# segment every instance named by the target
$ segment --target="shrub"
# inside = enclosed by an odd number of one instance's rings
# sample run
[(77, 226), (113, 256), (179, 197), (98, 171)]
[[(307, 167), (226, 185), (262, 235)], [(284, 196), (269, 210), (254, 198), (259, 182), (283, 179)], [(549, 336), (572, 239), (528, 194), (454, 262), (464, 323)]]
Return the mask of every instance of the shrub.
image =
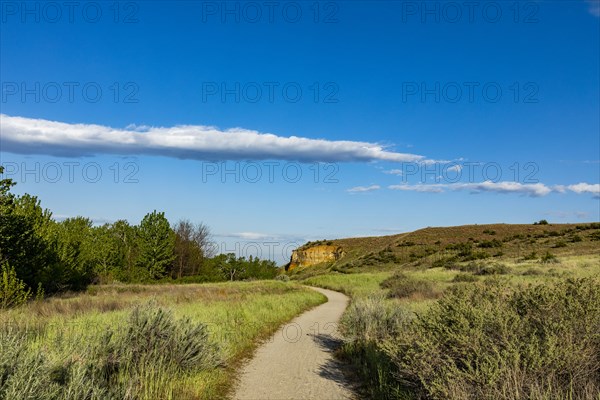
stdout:
[(496, 239), (494, 239), (490, 241), (484, 241), (478, 244), (478, 247), (483, 248), (499, 248), (503, 246), (502, 242)]
[(555, 263), (559, 263), (559, 261), (557, 257), (549, 252), (546, 252), (544, 256), (543, 255), (540, 261), (543, 264)]
[(479, 281), (477, 277), (471, 274), (465, 273), (460, 273), (458, 274), (453, 277), (452, 282), (474, 282)]
[(281, 274), (277, 276), (276, 275), (275, 280), (284, 282), (288, 282), (290, 281), (290, 277), (289, 276), (284, 274)]
[[(143, 306), (136, 307), (131, 313), (122, 335), (117, 335), (113, 344), (111, 358), (116, 358), (119, 363), (135, 370), (145, 364), (156, 365), (169, 369), (173, 368), (180, 371), (184, 371), (192, 369), (201, 370), (216, 367), (220, 363), (217, 349), (208, 341), (208, 330), (205, 325), (192, 323), (189, 319), (174, 320), (172, 312), (158, 307), (153, 302)], [(109, 333), (111, 338), (116, 335)]]
[(341, 348), (341, 355), (354, 366), (355, 370), (365, 379), (365, 389), (374, 398), (390, 398), (390, 394), (397, 385), (394, 378), (395, 368), (388, 356), (380, 350), (377, 344), (389, 341), (397, 337), (406, 330), (405, 326), (410, 323), (412, 317), (406, 312), (379, 297), (355, 300), (347, 309), (340, 322), (340, 328), (345, 340)]
[(590, 240), (595, 241), (599, 241), (600, 239), (600, 231), (596, 232), (595, 232), (589, 235)]
[(433, 298), (438, 295), (432, 283), (429, 281), (415, 279), (402, 273), (397, 273), (381, 283), (381, 287), (384, 288), (390, 289), (388, 293), (388, 297), (393, 298), (404, 298), (416, 296), (419, 296), (423, 298)]
[(528, 269), (521, 274), (525, 276), (539, 275), (543, 275), (544, 273), (544, 272), (538, 269), (532, 268), (530, 268)]
[(549, 224), (547, 220), (543, 219), (537, 222), (534, 222), (534, 225), (547, 225)]
[(569, 242), (574, 243), (578, 242), (582, 242), (583, 240), (580, 235), (575, 234), (569, 238)]
[(463, 258), (464, 261), (479, 260), (485, 259), (490, 257), (491, 256), (487, 253), (483, 251), (478, 251), (480, 252), (473, 252)]
[[(220, 352), (209, 340), (207, 327), (202, 324), (195, 324), (186, 319), (175, 320), (171, 312), (151, 303), (134, 308), (125, 324), (115, 330), (110, 329), (105, 333), (92, 338), (90, 342), (70, 343), (69, 356), (56, 358), (47, 355), (47, 349), (32, 348), (26, 337), (27, 333), (18, 331), (9, 326), (0, 330), (0, 399), (99, 399), (168, 398), (156, 378), (168, 372), (183, 374), (213, 368), (221, 364)], [(57, 348), (64, 345), (60, 335), (56, 343)]]
[(567, 247), (567, 244), (563, 241), (557, 241), (553, 246), (553, 248), (560, 248)]
[(397, 336), (401, 330), (401, 327), (410, 321), (411, 318), (408, 313), (390, 304), (380, 297), (370, 297), (353, 301), (344, 314), (341, 321), (341, 329), (347, 341), (356, 341), (365, 342), (372, 341), (379, 342), (390, 339)]
[(532, 251), (532, 252), (524, 256), (523, 256), (521, 260), (524, 261), (534, 260), (537, 259), (537, 255), (535, 251)]
[(461, 285), (452, 289), (427, 312), (408, 326), (407, 330), (385, 344), (383, 350), (393, 362), (396, 372), (396, 384), (416, 399), (548, 399), (553, 398), (590, 399), (600, 391), (598, 356), (600, 352), (600, 339), (597, 330), (600, 325), (600, 293), (597, 279), (571, 280), (510, 291), (503, 285), (496, 281), (483, 284)]
[(24, 282), (19, 279), (16, 274), (15, 269), (8, 265), (8, 263), (4, 263), (0, 265), (0, 309), (5, 309), (11, 307), (17, 306), (26, 302), (32, 297), (31, 290), (26, 286)]
[(487, 265), (483, 265), (478, 268), (474, 273), (477, 275), (501, 275), (510, 273), (511, 270), (506, 265), (498, 263), (494, 263), (496, 264)]

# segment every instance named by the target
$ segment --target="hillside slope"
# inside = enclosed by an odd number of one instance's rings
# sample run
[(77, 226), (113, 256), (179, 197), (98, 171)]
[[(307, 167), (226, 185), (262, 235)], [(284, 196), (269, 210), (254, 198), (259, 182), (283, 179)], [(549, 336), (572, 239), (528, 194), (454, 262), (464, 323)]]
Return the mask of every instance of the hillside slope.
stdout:
[[(412, 266), (433, 267), (442, 266), (446, 263), (482, 260), (529, 260), (540, 259), (544, 257), (600, 254), (600, 223), (580, 224), (506, 224), (472, 225), (449, 227), (425, 228), (412, 232), (388, 236), (351, 238), (313, 242), (309, 242), (297, 249), (292, 256), (292, 263), (286, 267), (291, 275), (305, 276), (334, 271), (347, 273), (394, 269), (400, 266)], [(335, 249), (338, 254), (329, 256), (323, 253), (323, 249)], [(310, 257), (311, 249), (318, 250), (319, 257)], [(307, 259), (306, 264), (298, 263), (298, 259)]]

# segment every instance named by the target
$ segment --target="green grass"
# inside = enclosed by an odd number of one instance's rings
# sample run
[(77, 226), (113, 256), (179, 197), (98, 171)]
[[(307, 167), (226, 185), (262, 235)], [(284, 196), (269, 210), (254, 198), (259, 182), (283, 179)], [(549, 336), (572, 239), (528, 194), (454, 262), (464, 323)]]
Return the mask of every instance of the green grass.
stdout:
[(334, 273), (319, 275), (302, 280), (303, 284), (321, 287), (342, 292), (354, 298), (366, 297), (374, 294), (380, 291), (380, 283), (391, 276), (392, 272), (378, 272), (376, 273), (364, 273), (346, 274)]
[[(164, 309), (171, 313), (175, 326), (180, 326), (185, 318), (192, 324), (204, 324), (207, 330), (209, 343), (218, 349), (221, 365), (208, 368), (192, 368), (183, 373), (179, 370), (148, 370), (136, 378), (134, 388), (139, 399), (204, 399), (223, 398), (228, 394), (241, 360), (251, 355), (258, 342), (269, 337), (279, 326), (305, 310), (324, 302), (326, 298), (320, 294), (292, 283), (285, 283), (269, 281), (256, 282), (177, 285), (127, 285), (94, 286), (86, 293), (58, 298), (52, 298), (0, 313), (0, 326), (27, 334), (25, 349), (32, 355), (43, 355), (48, 361), (47, 368), (39, 373), (52, 375), (52, 368), (63, 365), (74, 357), (88, 358), (89, 346), (100, 342), (105, 332), (112, 330), (117, 337), (136, 306), (150, 302), (153, 309)], [(0, 385), (0, 399), (3, 394)], [(70, 398), (63, 394), (61, 398)]]
[[(531, 398), (548, 400), (557, 396), (564, 398), (599, 400), (598, 395), (591, 395), (599, 387), (586, 377), (580, 383), (584, 388), (568, 388), (578, 377), (600, 372), (594, 372), (592, 360), (587, 358), (589, 351), (597, 351), (597, 336), (581, 333), (590, 326), (577, 326), (577, 319), (569, 319), (569, 315), (585, 305), (576, 303), (581, 299), (576, 295), (570, 299), (569, 291), (562, 286), (569, 279), (599, 278), (600, 274), (600, 254), (590, 254), (564, 253), (551, 262), (543, 263), (539, 252), (536, 258), (525, 260), (520, 257), (453, 262), (445, 267), (433, 267), (411, 263), (400, 265), (382, 265), (380, 271), (338, 273), (321, 265), (315, 275), (302, 279), (303, 272), (292, 274), (292, 279), (300, 279), (302, 283), (340, 291), (350, 295), (353, 301), (341, 320), (346, 341), (339, 355), (353, 365), (364, 382), (364, 398), (478, 398), (477, 393), (486, 398), (498, 398), (493, 385), (485, 383), (485, 379), (496, 379), (504, 392), (516, 399)], [(521, 347), (509, 333), (497, 345), (494, 337), (485, 336), (498, 329), (484, 322), (496, 318), (500, 324), (506, 318), (502, 312), (514, 319), (520, 307), (506, 308), (499, 295), (514, 292), (516, 297), (534, 298), (539, 291), (548, 300), (562, 291), (565, 300), (574, 303), (572, 311), (559, 310), (560, 301), (548, 305), (549, 316), (540, 311), (539, 317), (546, 329), (552, 330), (553, 316), (564, 319), (564, 337), (539, 338), (526, 327), (518, 341), (528, 340), (532, 343)], [(527, 364), (513, 370), (503, 363), (510, 361), (492, 353), (465, 361), (459, 349), (477, 345), (467, 327), (460, 335), (465, 342), (461, 344), (452, 366), (453, 370), (446, 373), (443, 354), (451, 355), (447, 349), (440, 350), (451, 338), (443, 334), (471, 317), (483, 326), (477, 340), (489, 340), (491, 346), (509, 346), (511, 360), (525, 359)], [(553, 354), (534, 353), (535, 348), (543, 339), (549, 342), (543, 346), (554, 346), (555, 341), (566, 343), (575, 335), (582, 335), (579, 343), (591, 343), (582, 351), (575, 342), (569, 351), (579, 354), (567, 368), (566, 374), (577, 371), (572, 378), (564, 374), (559, 360), (566, 359), (559, 347), (552, 347)], [(460, 303), (461, 293), (470, 293), (469, 289), (480, 287), (490, 281), (497, 282), (489, 304)], [(438, 327), (415, 322), (427, 318), (433, 319), (433, 310), (438, 310), (441, 302), (457, 313), (456, 319)], [(488, 363), (496, 359), (500, 366), (484, 365), (489, 371), (465, 371), (460, 369), (461, 363)], [(544, 371), (530, 366), (536, 363), (548, 366), (551, 376), (543, 378)], [(519, 325), (536, 324), (528, 317), (522, 317)], [(416, 344), (410, 340), (410, 335), (421, 337)], [(511, 386), (511, 374), (520, 384)], [(477, 295), (486, 299), (487, 288)], [(459, 293), (449, 300), (446, 293)], [(429, 343), (430, 338), (437, 336), (435, 344)], [(444, 314), (437, 313), (435, 318), (442, 319)], [(483, 354), (484, 346), (474, 354)], [(580, 359), (590, 363), (575, 364)], [(486, 316), (479, 319), (477, 312)], [(352, 271), (361, 270), (355, 266)], [(418, 346), (432, 346), (424, 349)]]

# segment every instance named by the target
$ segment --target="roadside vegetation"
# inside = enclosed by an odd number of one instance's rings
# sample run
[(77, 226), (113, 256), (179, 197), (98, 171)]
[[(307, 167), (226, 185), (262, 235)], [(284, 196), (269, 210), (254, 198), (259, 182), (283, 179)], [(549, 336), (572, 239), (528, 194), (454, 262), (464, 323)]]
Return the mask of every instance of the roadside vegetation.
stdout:
[(242, 359), (249, 356), (259, 341), (268, 338), (278, 327), (298, 314), (325, 301), (324, 295), (292, 284), (272, 281), (177, 285), (108, 285), (92, 286), (85, 292), (69, 293), (39, 301), (34, 301), (0, 313), (0, 399), (212, 399), (225, 397), (235, 379), (236, 368)]
[(216, 254), (208, 226), (183, 220), (170, 224), (163, 213), (155, 211), (148, 213), (138, 225), (131, 225), (125, 219), (95, 227), (90, 219), (83, 217), (68, 218), (61, 221), (53, 220), (51, 211), (43, 208), (37, 198), (28, 194), (16, 195), (10, 192), (14, 182), (3, 178), (0, 182), (0, 279), (0, 307), (4, 308), (20, 304), (35, 297), (39, 298), (64, 292), (84, 290), (91, 283), (141, 283), (172, 282), (193, 283), (275, 278), (279, 270), (274, 262), (255, 258), (237, 257), (233, 254)]
[(10, 193), (14, 182), (3, 178), (0, 182), (0, 400), (211, 399), (225, 398), (229, 393), (240, 362), (251, 354), (257, 344), (271, 335), (285, 322), (326, 300), (321, 294), (286, 281), (287, 276), (274, 281), (280, 270), (274, 262), (225, 254), (215, 255), (210, 240), (210, 231), (205, 225), (183, 220), (171, 225), (162, 212), (149, 212), (137, 226), (124, 221), (95, 227), (88, 218), (78, 217), (57, 221), (35, 196)]
[(344, 341), (338, 355), (354, 366), (364, 382), (361, 397), (379, 399), (568, 399), (599, 400), (600, 396), (600, 250), (599, 241), (600, 224), (554, 225), (541, 221), (531, 225), (500, 225), (426, 229), (408, 234), (376, 238), (357, 238), (333, 242), (344, 247), (347, 256), (335, 262), (291, 271), (290, 278), (305, 283), (341, 291), (353, 297), (351, 304), (345, 313), (340, 326)]

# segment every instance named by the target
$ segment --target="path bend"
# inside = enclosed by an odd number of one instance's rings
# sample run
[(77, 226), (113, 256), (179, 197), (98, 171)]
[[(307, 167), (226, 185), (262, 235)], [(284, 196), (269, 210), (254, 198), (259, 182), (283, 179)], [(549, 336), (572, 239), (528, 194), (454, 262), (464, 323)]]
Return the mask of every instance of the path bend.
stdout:
[(328, 301), (302, 314), (283, 326), (265, 343), (259, 347), (250, 362), (243, 367), (234, 397), (235, 400), (300, 399), (304, 400), (313, 399), (325, 400), (354, 399), (353, 393), (343, 371), (343, 366), (335, 358), (333, 352), (340, 344), (340, 336), (337, 329), (340, 318), (349, 303), (348, 297), (341, 293), (321, 288), (310, 287), (328, 297)]

